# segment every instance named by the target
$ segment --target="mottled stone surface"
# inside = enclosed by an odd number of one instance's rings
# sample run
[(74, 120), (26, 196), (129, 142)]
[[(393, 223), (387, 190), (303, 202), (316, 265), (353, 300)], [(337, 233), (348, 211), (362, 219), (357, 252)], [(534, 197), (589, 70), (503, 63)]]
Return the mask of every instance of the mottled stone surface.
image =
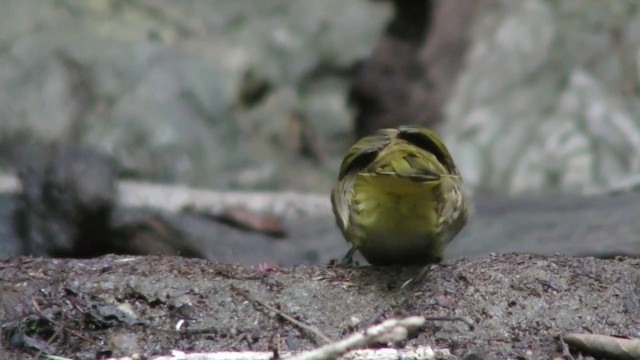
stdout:
[(473, 29), (473, 37), (466, 64), (448, 105), (445, 126), (446, 140), (469, 185), (479, 191), (514, 193), (548, 190), (582, 192), (614, 185), (625, 177), (640, 172), (640, 50), (640, 9), (634, 1), (603, 2), (586, 0), (582, 1), (548, 1), (496, 2), (481, 9)]
[[(36, 0), (7, 0), (0, 6), (0, 148), (12, 149), (28, 140), (39, 142), (68, 142), (90, 144), (109, 152), (136, 176), (223, 188), (294, 188), (305, 190), (329, 191), (338, 159), (350, 140), (350, 113), (346, 105), (347, 73), (351, 67), (370, 53), (391, 11), (390, 5), (383, 2), (330, 0), (321, 2), (280, 0), (264, 2), (246, 1), (173, 1), (159, 0), (120, 1), (100, 0), (91, 2), (67, 0), (43, 3)], [(2, 162), (7, 162), (8, 152), (3, 152)]]

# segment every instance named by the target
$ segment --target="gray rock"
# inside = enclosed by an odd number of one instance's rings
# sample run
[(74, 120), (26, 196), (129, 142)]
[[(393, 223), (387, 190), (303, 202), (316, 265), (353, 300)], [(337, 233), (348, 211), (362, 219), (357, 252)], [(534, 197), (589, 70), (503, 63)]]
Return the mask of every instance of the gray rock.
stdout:
[[(43, 142), (76, 142), (94, 145), (110, 153), (136, 175), (163, 181), (176, 181), (223, 188), (267, 188), (328, 189), (334, 175), (327, 164), (304, 155), (297, 123), (290, 121), (292, 114), (301, 112), (307, 119), (302, 130), (314, 132), (327, 141), (317, 145), (319, 153), (330, 160), (339, 157), (349, 141), (350, 115), (345, 102), (346, 83), (345, 70), (370, 53), (391, 10), (388, 4), (362, 0), (346, 2), (334, 0), (320, 2), (283, 0), (264, 2), (244, 1), (78, 1), (70, 0), (45, 3), (32, 0), (8, 0), (0, 5), (0, 113), (0, 145), (13, 144), (28, 138)], [(243, 103), (239, 96), (247, 85), (247, 73), (267, 84), (267, 90), (255, 103)]]
[(640, 96), (638, 90), (638, 64), (640, 60), (640, 14), (636, 2), (559, 1), (555, 2), (504, 2), (483, 7), (475, 25), (466, 67), (448, 104), (446, 124), (447, 142), (459, 165), (468, 184), (475, 189), (493, 192), (519, 193), (540, 190), (557, 190), (585, 192), (609, 187), (640, 170), (638, 159), (640, 154)]

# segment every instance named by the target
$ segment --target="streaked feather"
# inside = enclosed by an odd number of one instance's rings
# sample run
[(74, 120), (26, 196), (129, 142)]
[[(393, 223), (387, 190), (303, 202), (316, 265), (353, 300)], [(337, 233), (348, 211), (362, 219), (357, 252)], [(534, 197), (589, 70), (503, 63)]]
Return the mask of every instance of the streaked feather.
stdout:
[(440, 139), (428, 129), (416, 126), (403, 126), (397, 129), (385, 129), (372, 136), (361, 139), (349, 150), (342, 163), (338, 182), (332, 192), (332, 203), (338, 226), (347, 241), (360, 250), (371, 264), (418, 264), (440, 261), (446, 246), (466, 223), (468, 208), (461, 178), (447, 149)]

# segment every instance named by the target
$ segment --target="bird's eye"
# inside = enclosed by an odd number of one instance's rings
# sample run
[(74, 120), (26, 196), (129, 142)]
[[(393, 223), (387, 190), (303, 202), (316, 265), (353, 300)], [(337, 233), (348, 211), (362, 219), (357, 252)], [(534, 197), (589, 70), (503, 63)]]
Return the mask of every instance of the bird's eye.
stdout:
[(450, 157), (442, 148), (438, 143), (427, 134), (421, 132), (404, 130), (398, 133), (397, 138), (404, 140), (422, 149), (435, 155), (439, 162), (447, 168), (451, 173), (456, 169)]
[(356, 156), (349, 162), (347, 166), (342, 168), (339, 175), (339, 180), (341, 180), (349, 173), (353, 171), (359, 171), (365, 168), (371, 164), (375, 159), (378, 155), (379, 151), (375, 150), (377, 151), (372, 151), (361, 153)]

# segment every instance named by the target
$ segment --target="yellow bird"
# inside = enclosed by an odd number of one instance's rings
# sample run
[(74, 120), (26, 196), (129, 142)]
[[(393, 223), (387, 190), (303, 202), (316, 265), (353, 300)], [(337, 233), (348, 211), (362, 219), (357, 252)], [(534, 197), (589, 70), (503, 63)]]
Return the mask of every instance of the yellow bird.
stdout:
[(469, 201), (465, 193), (462, 179), (447, 148), (435, 133), (421, 126), (406, 125), (395, 129), (383, 129), (374, 135), (363, 138), (351, 147), (342, 162), (337, 183), (332, 191), (331, 200), (337, 224), (346, 240), (352, 245), (342, 263), (349, 264), (355, 251), (359, 250), (371, 265), (420, 265), (441, 262), (447, 244), (454, 238), (467, 222), (469, 210)]

